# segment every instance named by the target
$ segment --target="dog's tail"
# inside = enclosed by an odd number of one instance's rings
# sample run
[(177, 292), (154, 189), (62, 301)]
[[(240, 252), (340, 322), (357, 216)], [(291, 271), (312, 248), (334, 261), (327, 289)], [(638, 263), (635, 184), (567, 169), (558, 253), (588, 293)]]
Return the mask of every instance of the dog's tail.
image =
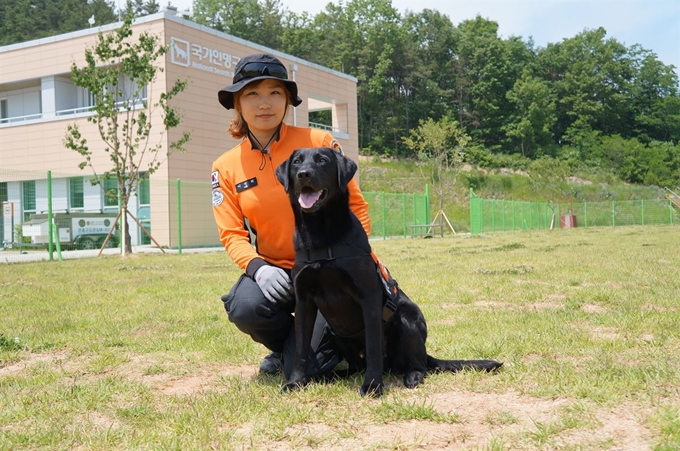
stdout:
[(438, 359), (428, 355), (427, 358), (427, 367), (429, 371), (448, 371), (455, 372), (467, 369), (469, 369), (490, 372), (498, 369), (504, 364), (493, 360), (448, 360)]

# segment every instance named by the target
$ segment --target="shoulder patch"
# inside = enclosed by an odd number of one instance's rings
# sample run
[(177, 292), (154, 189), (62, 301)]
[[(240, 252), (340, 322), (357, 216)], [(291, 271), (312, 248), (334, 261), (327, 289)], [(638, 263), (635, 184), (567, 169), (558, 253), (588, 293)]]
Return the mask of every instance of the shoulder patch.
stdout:
[(219, 171), (213, 171), (211, 174), (211, 181), (212, 187), (213, 189), (218, 188), (219, 188)]
[(337, 140), (333, 139), (331, 142), (329, 147), (336, 151), (337, 152), (341, 155), (344, 155), (340, 144)]
[(224, 195), (222, 191), (218, 189), (212, 191), (212, 201), (213, 207), (217, 207), (221, 205), (224, 200)]

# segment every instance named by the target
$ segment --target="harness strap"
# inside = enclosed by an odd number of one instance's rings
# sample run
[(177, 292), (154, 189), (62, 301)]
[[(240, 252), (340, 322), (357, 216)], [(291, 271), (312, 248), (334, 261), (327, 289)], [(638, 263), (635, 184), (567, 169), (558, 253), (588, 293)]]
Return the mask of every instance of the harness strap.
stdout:
[[(344, 257), (357, 256), (363, 256), (367, 254), (365, 250), (349, 245), (336, 245), (330, 247), (309, 249), (296, 252), (296, 260), (303, 261), (307, 263), (311, 263), (321, 261), (329, 261)], [(380, 261), (375, 253), (371, 251), (370, 254), (376, 265), (377, 270), (385, 296), (383, 296), (383, 308), (382, 317), (384, 322), (387, 322), (395, 312), (397, 308), (398, 292), (398, 285), (384, 265)]]
[(376, 264), (379, 277), (382, 284), (385, 295), (383, 298), (383, 321), (387, 322), (395, 312), (397, 308), (397, 303), (399, 295), (399, 291), (397, 282), (391, 275), (385, 265), (380, 261), (375, 253), (371, 251), (371, 256)]
[(357, 247), (348, 245), (337, 245), (329, 247), (309, 249), (296, 252), (296, 260), (306, 261), (304, 262), (309, 263), (319, 261), (327, 261), (339, 258), (353, 256), (363, 256), (367, 254), (366, 251)]

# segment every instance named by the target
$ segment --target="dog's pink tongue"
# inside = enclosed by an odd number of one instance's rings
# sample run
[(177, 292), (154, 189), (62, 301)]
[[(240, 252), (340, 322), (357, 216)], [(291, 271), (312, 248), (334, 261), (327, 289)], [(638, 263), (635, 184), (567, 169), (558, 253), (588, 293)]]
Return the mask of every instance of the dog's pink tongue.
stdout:
[(300, 193), (298, 200), (301, 207), (306, 208), (311, 208), (314, 204), (319, 198), (321, 194), (321, 190), (316, 192), (306, 193)]

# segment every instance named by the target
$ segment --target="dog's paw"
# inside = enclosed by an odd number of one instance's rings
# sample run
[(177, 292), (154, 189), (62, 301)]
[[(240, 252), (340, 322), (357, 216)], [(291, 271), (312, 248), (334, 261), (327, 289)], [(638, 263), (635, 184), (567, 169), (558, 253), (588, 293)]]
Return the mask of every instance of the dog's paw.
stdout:
[(424, 372), (415, 370), (408, 372), (404, 375), (404, 384), (407, 388), (411, 389), (416, 387), (424, 382)]
[(304, 380), (300, 381), (289, 381), (283, 385), (281, 389), (281, 393), (286, 393), (302, 389), (302, 388), (308, 384), (308, 380)]
[(360, 390), (360, 395), (363, 397), (367, 397), (377, 398), (382, 396), (384, 388), (382, 381), (375, 381), (373, 380), (369, 382), (365, 382), (362, 386)]

